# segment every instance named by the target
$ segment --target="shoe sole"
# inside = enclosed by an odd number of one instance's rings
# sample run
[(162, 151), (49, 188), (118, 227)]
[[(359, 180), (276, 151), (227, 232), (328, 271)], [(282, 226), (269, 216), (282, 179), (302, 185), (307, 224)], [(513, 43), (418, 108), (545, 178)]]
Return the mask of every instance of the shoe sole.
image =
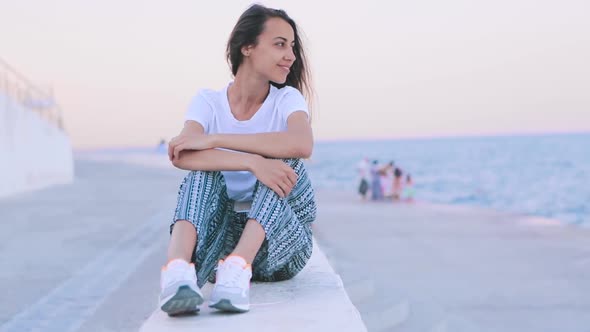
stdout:
[(161, 310), (165, 312), (170, 316), (182, 315), (187, 314), (197, 314), (200, 310), (197, 305), (201, 305), (204, 301), (201, 295), (196, 292), (187, 285), (182, 285), (184, 286), (180, 286), (176, 293), (168, 299), (165, 299), (164, 304), (161, 306)]
[(213, 308), (223, 311), (228, 312), (243, 313), (249, 311), (249, 306), (241, 306), (233, 305), (230, 300), (226, 299), (221, 299), (215, 303), (211, 303), (208, 307)]

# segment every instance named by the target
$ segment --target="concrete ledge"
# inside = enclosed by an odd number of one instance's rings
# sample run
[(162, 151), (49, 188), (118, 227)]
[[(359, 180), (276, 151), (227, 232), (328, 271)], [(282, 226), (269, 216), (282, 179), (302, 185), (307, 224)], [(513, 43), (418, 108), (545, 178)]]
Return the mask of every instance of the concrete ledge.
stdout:
[(141, 327), (141, 332), (182, 331), (230, 331), (234, 330), (263, 332), (268, 331), (329, 331), (350, 332), (367, 331), (358, 311), (351, 302), (343, 287), (342, 281), (329, 264), (316, 242), (314, 242), (314, 251), (309, 263), (301, 273), (291, 280), (272, 283), (252, 283), (251, 296), (251, 311), (244, 314), (228, 314), (220, 313), (213, 309), (208, 308), (207, 303), (212, 286), (208, 283), (203, 290), (206, 301), (201, 307), (201, 312), (194, 316), (170, 318), (158, 308)]

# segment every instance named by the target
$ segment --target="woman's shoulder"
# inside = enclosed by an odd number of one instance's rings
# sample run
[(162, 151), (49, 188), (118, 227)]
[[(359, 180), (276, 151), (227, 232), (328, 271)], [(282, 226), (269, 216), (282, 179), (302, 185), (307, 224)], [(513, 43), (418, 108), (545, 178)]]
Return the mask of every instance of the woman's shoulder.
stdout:
[(303, 96), (299, 90), (291, 86), (285, 86), (280, 88), (272, 87), (277, 90), (275, 92), (277, 97), (283, 97), (287, 95), (291, 95), (298, 96), (304, 97)]
[(285, 86), (280, 88), (273, 87), (274, 93), (273, 91), (275, 105), (278, 107), (285, 107), (286, 109), (290, 109), (294, 107), (299, 108), (303, 108), (307, 109), (306, 104), (305, 98), (299, 90), (291, 86)]
[(209, 102), (217, 101), (218, 100), (223, 96), (225, 89), (225, 88), (220, 89), (204, 88), (200, 88), (202, 89), (198, 89), (196, 94), (195, 94), (194, 98), (201, 98), (206, 100)]
[(191, 100), (189, 108), (202, 109), (209, 109), (213, 111), (224, 107), (224, 103), (223, 98), (225, 95), (224, 88), (218, 90), (210, 88), (199, 88), (193, 96)]

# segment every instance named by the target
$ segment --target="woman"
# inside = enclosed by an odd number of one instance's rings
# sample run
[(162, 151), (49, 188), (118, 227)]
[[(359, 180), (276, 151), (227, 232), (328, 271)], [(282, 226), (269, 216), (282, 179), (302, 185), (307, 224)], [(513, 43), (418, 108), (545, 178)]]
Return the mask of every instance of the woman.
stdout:
[(380, 178), (380, 168), (377, 160), (373, 160), (372, 163), (370, 170), (371, 182), (370, 186), (371, 188), (371, 200), (375, 201), (379, 201), (383, 199), (383, 195)]
[(380, 171), (380, 180), (381, 188), (383, 195), (384, 200), (391, 200), (393, 196), (393, 183), (394, 175), (393, 171), (394, 167), (394, 162), (390, 161), (388, 164), (383, 167)]
[(403, 195), (405, 200), (410, 203), (414, 202), (415, 191), (413, 183), (413, 180), (410, 174), (407, 174), (406, 179), (406, 180), (403, 191)]
[(232, 32), (227, 45), (226, 54), (235, 80), (220, 91), (201, 90), (193, 100), (187, 112), (184, 130), (169, 143), (169, 157), (176, 167), (191, 171), (180, 186), (177, 206), (171, 227), (171, 238), (168, 250), (168, 263), (162, 268), (160, 304), (161, 309), (171, 315), (196, 312), (204, 300), (199, 288), (208, 280), (215, 283), (208, 306), (224, 311), (244, 312), (249, 310), (249, 281), (276, 281), (292, 278), (305, 266), (312, 253), (311, 223), (316, 219), (316, 205), (312, 187), (301, 159), (311, 156), (313, 140), (307, 103), (300, 91), (311, 94), (308, 68), (296, 24), (284, 11), (253, 5), (242, 14)]
[(402, 193), (403, 189), (402, 178), (403, 172), (401, 169), (396, 167), (394, 171), (393, 188), (393, 201), (399, 201), (401, 198)]
[(369, 186), (370, 177), (369, 179), (370, 173), (370, 167), (369, 162), (367, 157), (365, 157), (357, 164), (357, 170), (359, 174), (360, 181), (358, 189), (359, 194), (360, 194), (363, 201), (365, 200), (368, 192)]

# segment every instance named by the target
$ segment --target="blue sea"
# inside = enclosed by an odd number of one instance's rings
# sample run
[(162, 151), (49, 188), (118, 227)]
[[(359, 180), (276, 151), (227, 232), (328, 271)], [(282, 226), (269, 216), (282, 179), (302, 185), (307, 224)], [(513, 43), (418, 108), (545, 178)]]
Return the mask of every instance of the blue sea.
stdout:
[(311, 161), (308, 165), (313, 183), (317, 188), (356, 191), (358, 181), (356, 166), (363, 157), (377, 160), (381, 163), (392, 161), (413, 177), (417, 200), (437, 203), (480, 206), (522, 214), (553, 218), (568, 224), (590, 226), (590, 134), (581, 134), (533, 136), (475, 137), (402, 140), (320, 142), (316, 143)]
[[(346, 190), (356, 194), (358, 183), (356, 166), (363, 157), (377, 160), (381, 163), (392, 161), (406, 172), (412, 175), (417, 201), (458, 205), (481, 206), (514, 213), (552, 218), (567, 224), (590, 227), (590, 133), (581, 134), (530, 136), (476, 137), (399, 140), (316, 142), (313, 155), (307, 166), (314, 185), (318, 189)], [(132, 153), (166, 154), (166, 147), (105, 149), (102, 152), (127, 154)]]

